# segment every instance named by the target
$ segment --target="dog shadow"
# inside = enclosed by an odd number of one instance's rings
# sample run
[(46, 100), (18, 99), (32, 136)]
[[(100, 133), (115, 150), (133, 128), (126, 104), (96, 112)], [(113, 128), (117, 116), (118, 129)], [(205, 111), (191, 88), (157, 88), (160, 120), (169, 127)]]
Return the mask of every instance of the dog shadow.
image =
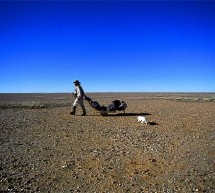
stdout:
[[(115, 114), (108, 114), (105, 116), (143, 116), (152, 115), (149, 113), (119, 113)], [(157, 125), (159, 124), (153, 121), (149, 121), (148, 124), (149, 125)]]
[(147, 123), (150, 125), (158, 125), (158, 123), (150, 121), (150, 122)]
[(142, 115), (143, 116), (152, 115), (149, 113), (118, 113), (114, 114), (108, 114), (105, 116), (141, 116)]

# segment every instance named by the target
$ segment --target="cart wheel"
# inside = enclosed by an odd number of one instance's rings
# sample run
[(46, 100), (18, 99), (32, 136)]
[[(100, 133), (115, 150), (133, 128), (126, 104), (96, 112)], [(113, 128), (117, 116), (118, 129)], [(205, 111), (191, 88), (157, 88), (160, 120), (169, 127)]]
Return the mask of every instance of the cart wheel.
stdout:
[(105, 112), (101, 112), (102, 117), (103, 116), (107, 116), (107, 113)]

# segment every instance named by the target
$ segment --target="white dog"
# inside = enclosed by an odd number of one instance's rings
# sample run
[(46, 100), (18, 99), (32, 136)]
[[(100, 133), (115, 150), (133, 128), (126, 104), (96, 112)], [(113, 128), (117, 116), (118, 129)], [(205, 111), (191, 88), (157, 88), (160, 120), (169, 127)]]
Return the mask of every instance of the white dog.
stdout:
[(145, 117), (143, 116), (138, 116), (137, 118), (139, 123), (140, 121), (143, 125), (144, 122), (147, 126), (147, 122)]

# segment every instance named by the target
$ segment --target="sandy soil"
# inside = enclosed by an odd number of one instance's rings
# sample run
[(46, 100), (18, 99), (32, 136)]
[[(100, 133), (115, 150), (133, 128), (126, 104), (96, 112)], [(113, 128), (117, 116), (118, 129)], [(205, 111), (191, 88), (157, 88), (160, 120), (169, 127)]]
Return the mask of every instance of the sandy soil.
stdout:
[[(109, 114), (109, 116), (102, 116), (96, 112), (85, 102), (87, 110), (87, 116), (79, 116), (82, 112), (78, 107), (77, 116), (69, 116), (71, 100), (71, 94), (0, 94), (0, 192), (125, 192), (206, 192), (210, 193), (215, 192), (215, 94), (168, 93), (89, 93), (90, 97), (102, 104), (107, 105), (113, 100), (118, 99), (124, 100), (129, 104), (125, 114)], [(149, 123), (148, 125), (138, 123), (136, 116), (140, 114), (144, 115)]]

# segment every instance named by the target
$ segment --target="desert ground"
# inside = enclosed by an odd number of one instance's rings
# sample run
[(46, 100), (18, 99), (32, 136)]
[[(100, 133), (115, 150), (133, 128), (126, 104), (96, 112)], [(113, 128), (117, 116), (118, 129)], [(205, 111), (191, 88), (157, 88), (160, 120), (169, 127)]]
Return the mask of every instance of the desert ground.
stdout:
[[(87, 116), (80, 116), (82, 112), (79, 106), (76, 117), (70, 115), (71, 104), (74, 99), (70, 93), (54, 94), (0, 94), (0, 192), (46, 192), (55, 193), (80, 192), (117, 193), (126, 192), (175, 193), (206, 192), (210, 193), (215, 192), (215, 93), (87, 93), (88, 96), (106, 106), (116, 99), (124, 100), (128, 106), (125, 112), (110, 113), (106, 116), (102, 116), (91, 108), (85, 100)], [(145, 116), (149, 124), (142, 124), (137, 121), (138, 114)]]

